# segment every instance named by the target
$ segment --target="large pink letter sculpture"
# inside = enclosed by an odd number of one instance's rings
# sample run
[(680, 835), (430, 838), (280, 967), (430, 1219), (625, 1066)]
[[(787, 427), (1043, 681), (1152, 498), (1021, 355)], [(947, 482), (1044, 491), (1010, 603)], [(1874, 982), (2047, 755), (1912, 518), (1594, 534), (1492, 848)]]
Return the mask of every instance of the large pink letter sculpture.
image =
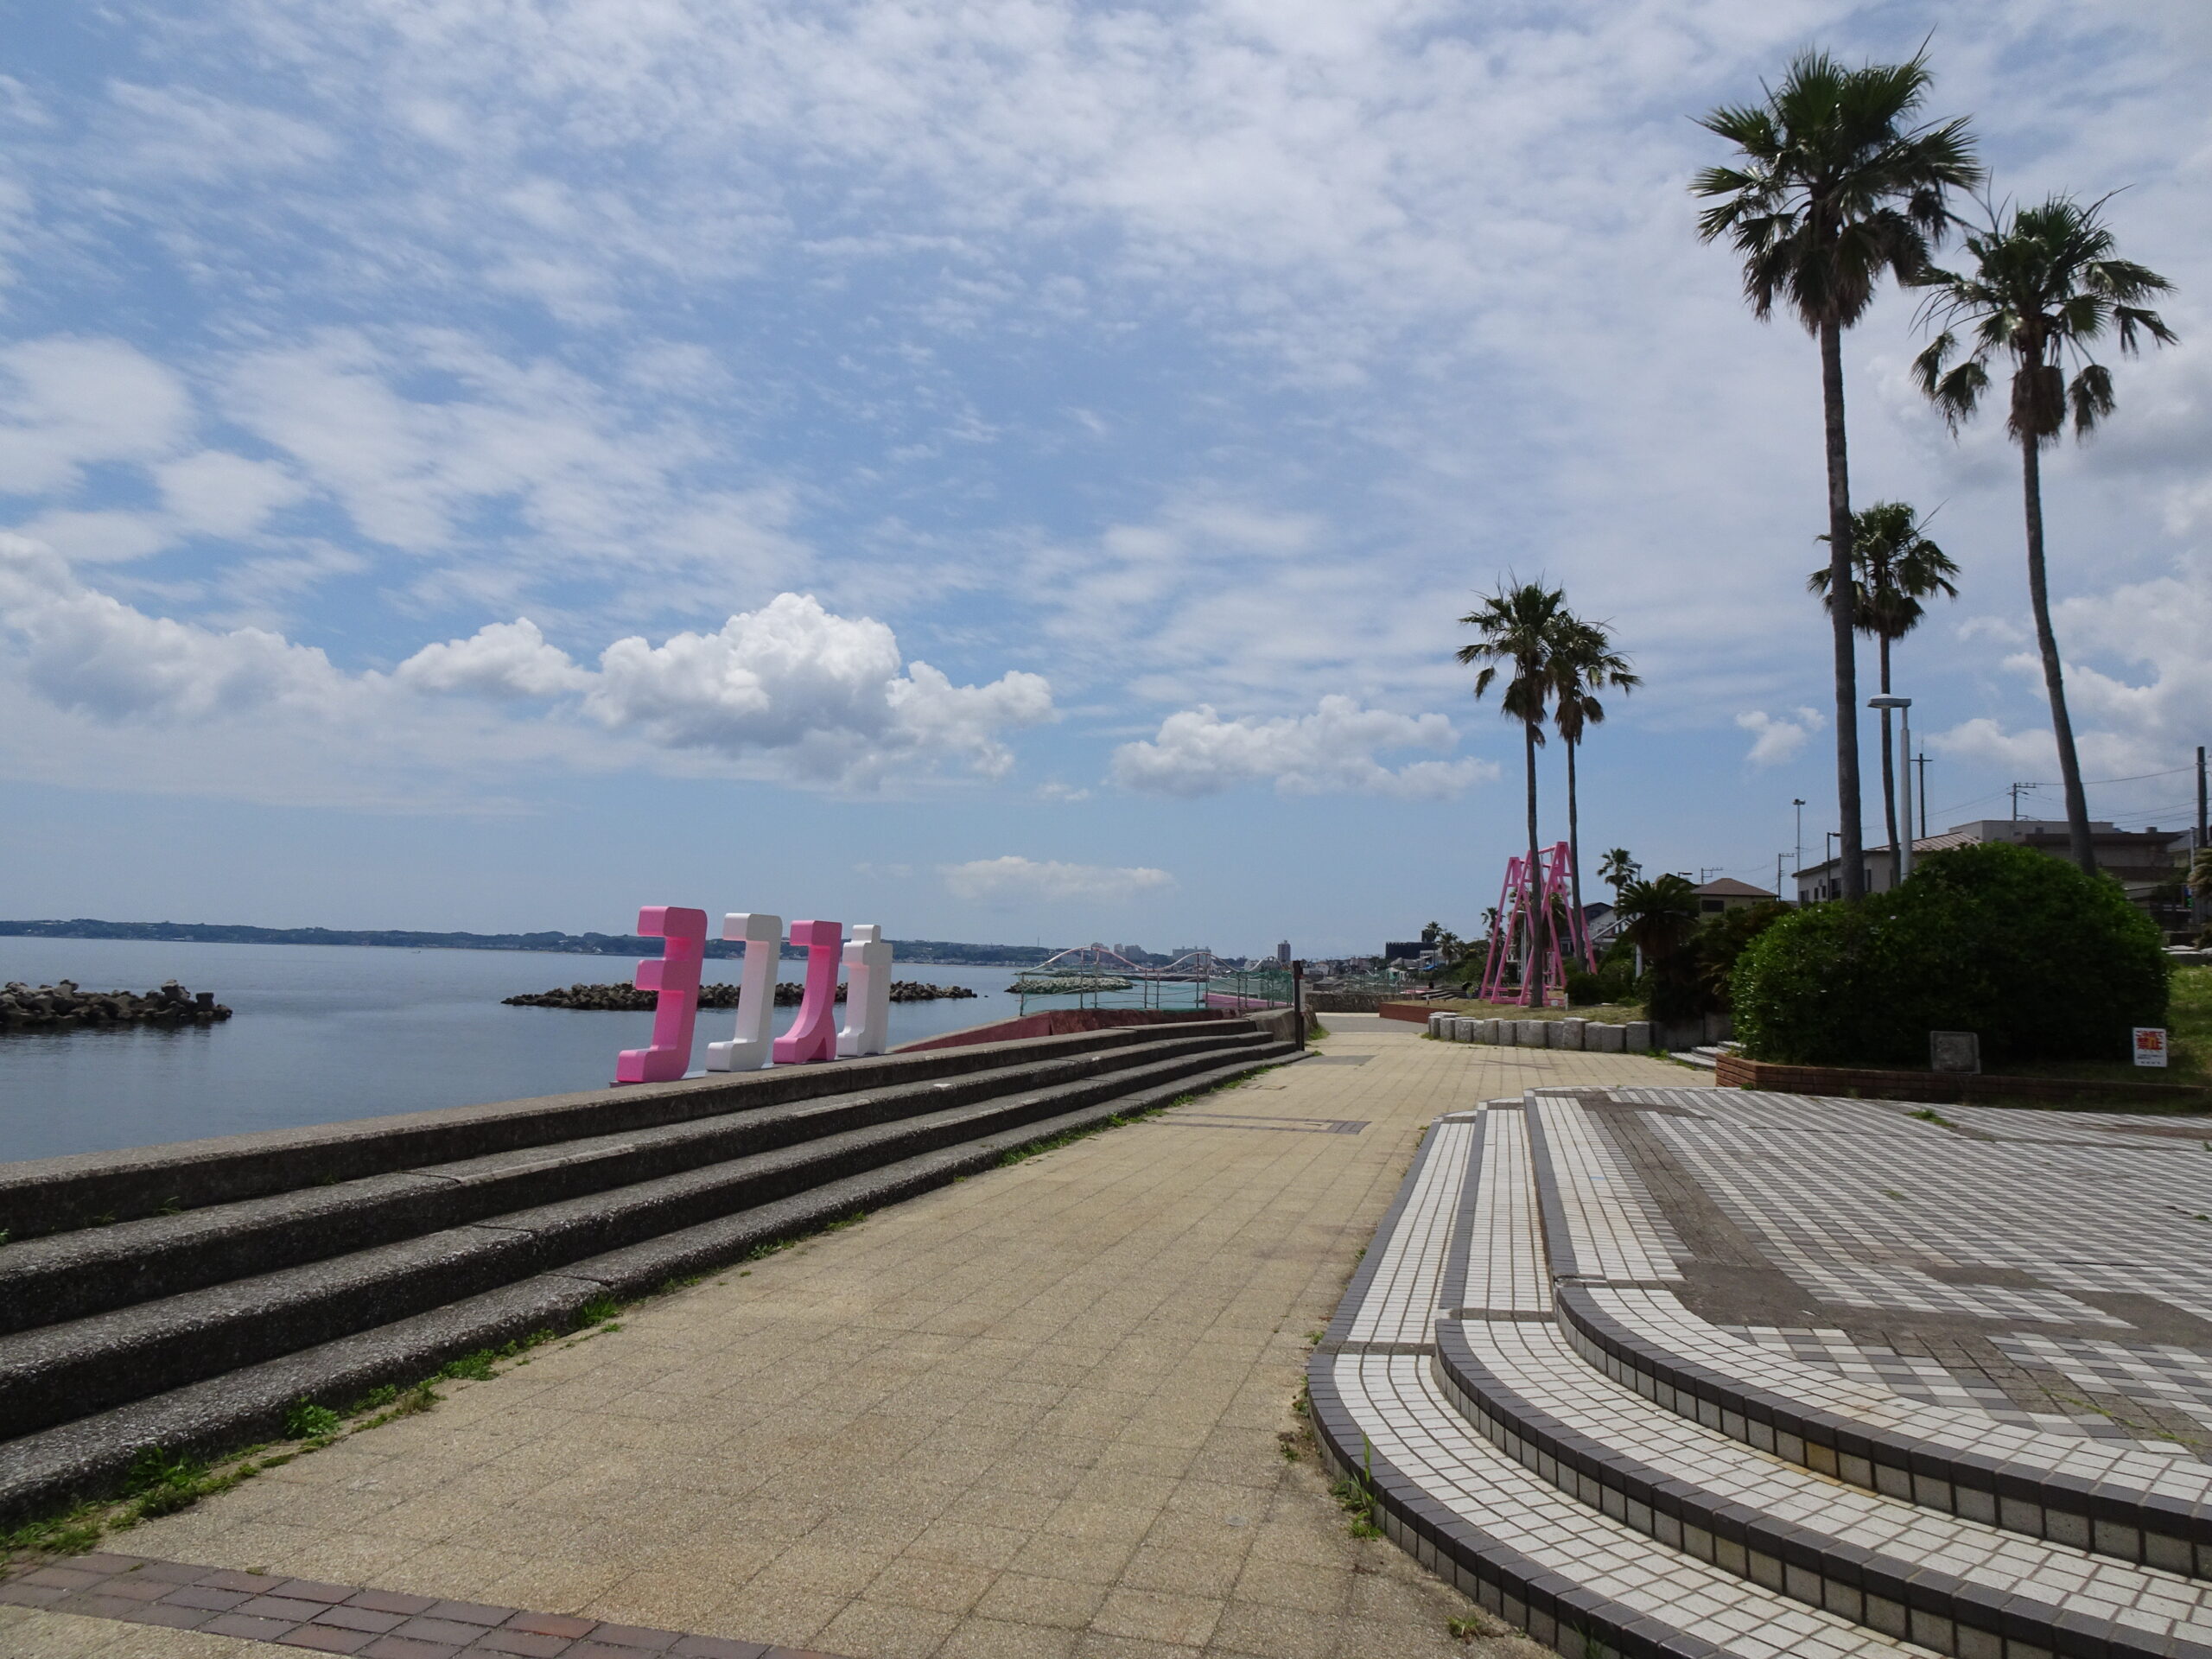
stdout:
[(887, 1043), (887, 1025), (893, 945), (881, 938), (881, 927), (875, 925), (855, 925), (852, 940), (842, 948), (847, 982), (846, 1024), (838, 1034), (836, 1052), (841, 1058), (882, 1054)]
[(780, 955), (782, 919), (766, 913), (728, 913), (722, 921), (721, 938), (727, 941), (743, 941), (746, 945), (733, 1040), (709, 1044), (706, 1065), (709, 1071), (747, 1071), (766, 1067), (771, 1058), (771, 1019), (774, 998), (775, 973)]
[(616, 1080), (618, 1084), (679, 1080), (690, 1067), (708, 918), (702, 910), (669, 906), (650, 906), (641, 909), (637, 926), (639, 935), (664, 938), (664, 957), (639, 963), (634, 980), (635, 988), (658, 993), (651, 1046), (620, 1052)]
[(789, 1031), (772, 1044), (772, 1058), (777, 1065), (831, 1060), (836, 1055), (835, 996), (842, 925), (837, 921), (796, 920), (791, 925), (790, 944), (806, 949), (808, 958), (802, 1001), (798, 1014)]

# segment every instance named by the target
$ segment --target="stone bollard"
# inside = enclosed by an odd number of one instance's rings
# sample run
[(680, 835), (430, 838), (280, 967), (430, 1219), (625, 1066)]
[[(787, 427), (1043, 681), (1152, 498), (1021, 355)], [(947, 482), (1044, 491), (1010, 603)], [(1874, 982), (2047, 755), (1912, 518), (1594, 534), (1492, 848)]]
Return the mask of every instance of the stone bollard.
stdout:
[(1427, 1020), (1428, 1034), (1433, 1037), (1449, 1038), (1448, 1024), (1451, 1016), (1442, 1013), (1431, 1013)]
[(1610, 1053), (1624, 1052), (1624, 1043), (1627, 1028), (1618, 1024), (1592, 1023), (1584, 1035), (1586, 1050)]
[(1494, 1046), (1502, 1042), (1500, 1033), (1501, 1021), (1495, 1018), (1486, 1018), (1478, 1021), (1476, 1041)]
[(1478, 1040), (1481, 1021), (1471, 1016), (1462, 1016), (1454, 1020), (1455, 1040), (1464, 1043), (1471, 1044)]
[(1626, 1052), (1646, 1052), (1651, 1048), (1652, 1027), (1649, 1021), (1630, 1021), (1624, 1028), (1624, 1046)]
[(1585, 1018), (1571, 1017), (1559, 1022), (1554, 1033), (1554, 1046), (1573, 1052), (1583, 1052), (1586, 1046), (1586, 1032), (1590, 1022)]
[(1548, 1035), (1545, 1027), (1548, 1022), (1537, 1020), (1516, 1020), (1515, 1042), (1521, 1046), (1541, 1047), (1548, 1046)]

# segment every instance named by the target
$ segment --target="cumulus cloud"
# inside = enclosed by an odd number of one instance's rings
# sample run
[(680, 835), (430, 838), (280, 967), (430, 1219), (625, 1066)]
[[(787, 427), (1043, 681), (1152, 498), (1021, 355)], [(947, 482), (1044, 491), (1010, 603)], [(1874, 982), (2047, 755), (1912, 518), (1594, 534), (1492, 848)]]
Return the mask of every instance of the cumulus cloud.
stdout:
[(495, 697), (546, 697), (588, 688), (594, 681), (564, 652), (549, 643), (535, 623), (524, 617), (512, 623), (490, 623), (467, 639), (429, 645), (399, 664), (395, 674), (403, 683), (425, 692), (471, 694)]
[(1498, 775), (1496, 764), (1474, 759), (1414, 761), (1393, 768), (1377, 759), (1378, 753), (1411, 748), (1450, 749), (1458, 740), (1450, 721), (1438, 713), (1414, 716), (1363, 707), (1348, 696), (1322, 697), (1315, 714), (1298, 716), (1225, 719), (1205, 704), (1168, 715), (1153, 740), (1123, 744), (1115, 751), (1111, 775), (1120, 785), (1142, 792), (1190, 798), (1217, 793), (1247, 784), (1267, 782), (1286, 795), (1361, 791), (1422, 799), (1445, 798)]
[(329, 713), (356, 688), (319, 650), (298, 645), (258, 627), (223, 632), (143, 613), (78, 582), (58, 554), (23, 537), (0, 533), (0, 617), (21, 641), (21, 667), (32, 690), (53, 704), (111, 720), (194, 721), (271, 705)]
[(1754, 741), (1745, 758), (1748, 764), (1764, 767), (1780, 764), (1791, 759), (1802, 749), (1810, 734), (1825, 728), (1826, 718), (1816, 709), (1802, 705), (1795, 710), (1795, 719), (1777, 718), (1757, 709), (1738, 714), (1735, 722), (1739, 728), (1754, 734)]
[(1024, 899), (1077, 899), (1122, 901), (1142, 893), (1173, 887), (1175, 880), (1166, 871), (1149, 867), (1119, 868), (1055, 861), (1039, 861), (1014, 855), (938, 867), (947, 890), (958, 899), (982, 903), (1009, 904)]
[(900, 753), (925, 752), (961, 755), (984, 776), (1003, 776), (1013, 760), (995, 733), (1049, 720), (1054, 714), (1048, 682), (1033, 674), (1012, 671), (986, 686), (960, 686), (919, 660), (903, 669), (893, 632), (880, 621), (833, 616), (812, 597), (785, 593), (758, 612), (733, 615), (716, 633), (678, 633), (658, 647), (636, 636), (607, 646), (584, 705), (607, 727), (637, 728), (661, 745), (734, 753), (759, 748), (785, 749), (801, 769), (830, 775), (874, 771)]
[(1014, 671), (985, 685), (959, 685), (925, 662), (903, 664), (892, 630), (874, 620), (837, 617), (810, 596), (786, 594), (710, 633), (678, 633), (657, 647), (639, 636), (617, 640), (601, 652), (595, 670), (581, 666), (528, 619), (488, 625), (469, 637), (427, 645), (388, 673), (342, 671), (323, 652), (257, 626), (226, 630), (146, 613), (84, 584), (52, 549), (0, 532), (0, 670), (15, 669), (29, 692), (53, 706), (107, 720), (186, 725), (228, 717), (315, 722), (340, 741), (375, 747), (396, 718), (409, 721), (422, 763), (437, 766), (441, 728), (480, 755), (484, 727), (477, 716), (441, 717), (455, 699), (547, 704), (505, 715), (501, 730), (533, 733), (541, 753), (548, 734), (567, 734), (571, 751), (602, 766), (611, 758), (593, 739), (603, 732), (632, 763), (696, 749), (788, 778), (865, 787), (899, 772), (928, 772), (949, 762), (995, 779), (1013, 764), (1002, 732), (1054, 717), (1050, 686), (1039, 676)]

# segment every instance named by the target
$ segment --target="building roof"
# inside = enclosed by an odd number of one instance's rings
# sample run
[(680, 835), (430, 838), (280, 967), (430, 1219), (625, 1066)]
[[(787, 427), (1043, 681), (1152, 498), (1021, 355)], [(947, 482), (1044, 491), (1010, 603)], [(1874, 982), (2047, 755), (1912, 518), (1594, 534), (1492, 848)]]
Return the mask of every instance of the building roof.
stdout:
[(1694, 891), (1700, 896), (1728, 898), (1732, 897), (1770, 899), (1777, 896), (1774, 893), (1731, 878), (1722, 877), (1715, 880), (1699, 885)]

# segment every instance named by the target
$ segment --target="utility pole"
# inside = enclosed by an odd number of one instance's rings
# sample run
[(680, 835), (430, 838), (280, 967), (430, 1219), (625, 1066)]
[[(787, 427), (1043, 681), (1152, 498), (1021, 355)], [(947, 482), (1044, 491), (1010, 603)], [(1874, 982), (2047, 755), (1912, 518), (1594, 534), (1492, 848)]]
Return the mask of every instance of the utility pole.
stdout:
[(1795, 809), (1796, 823), (1793, 871), (1802, 868), (1802, 812), (1806, 803), (1804, 799), (1794, 798), (1792, 803)]
[(2022, 791), (2031, 791), (2041, 786), (2036, 782), (2015, 782), (2009, 786), (2012, 798), (2012, 820), (2017, 823), (2019, 819), (2019, 795)]
[(1921, 838), (1927, 838), (1929, 833), (1927, 814), (1926, 767), (1929, 763), (1929, 758), (1923, 753), (1913, 758), (1912, 764), (1918, 768), (1920, 833)]
[(1777, 859), (1776, 898), (1781, 899), (1783, 893), (1783, 864), (1786, 855), (1777, 852)]
[[(2200, 855), (2208, 846), (2212, 846), (2212, 825), (2208, 825), (2208, 778), (2206, 746), (2199, 745), (2196, 752), (2196, 820), (2194, 850)], [(2201, 926), (2205, 921), (2209, 907), (2207, 898), (2191, 888), (2193, 918)]]

